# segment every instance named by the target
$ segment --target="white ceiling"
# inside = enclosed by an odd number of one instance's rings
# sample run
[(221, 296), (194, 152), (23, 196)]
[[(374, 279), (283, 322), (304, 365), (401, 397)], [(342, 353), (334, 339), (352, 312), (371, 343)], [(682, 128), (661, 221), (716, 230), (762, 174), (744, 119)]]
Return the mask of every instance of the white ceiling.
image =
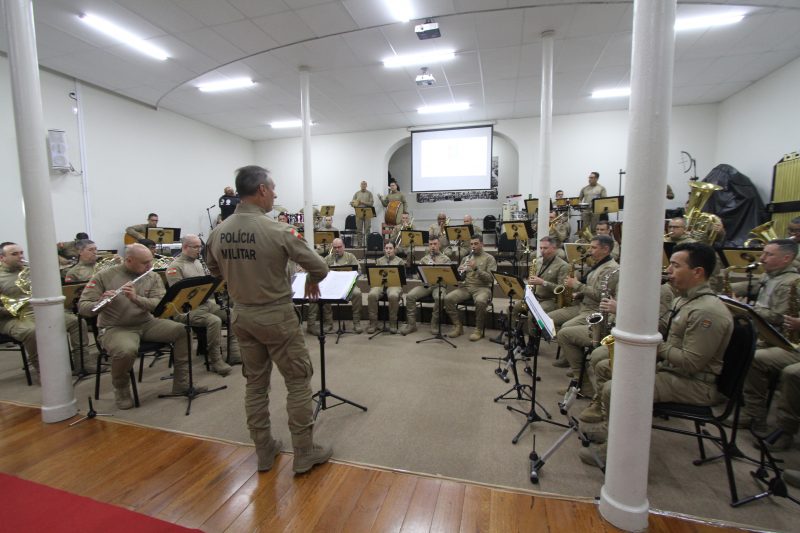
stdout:
[[(554, 114), (627, 109), (627, 99), (592, 100), (588, 97), (593, 89), (628, 85), (633, 1), (507, 0), (412, 0), (415, 19), (437, 17), (443, 37), (421, 42), (412, 30), (416, 22), (394, 23), (383, 0), (35, 0), (34, 6), (40, 65), (153, 106), (169, 110), (253, 140), (300, 135), (298, 130), (272, 130), (267, 122), (300, 118), (299, 66), (309, 66), (311, 73), (311, 111), (315, 134), (538, 116), (539, 108), (542, 31), (555, 30)], [(750, 0), (746, 8), (739, 2), (717, 0), (679, 2), (678, 17), (735, 9), (749, 13), (738, 25), (676, 34), (673, 104), (680, 105), (715, 103), (723, 100), (800, 56), (800, 0)], [(91, 13), (110, 20), (169, 52), (167, 61), (155, 61), (100, 34), (77, 19), (79, 13)], [(391, 55), (423, 52), (447, 48), (456, 49), (456, 60), (429, 67), (438, 85), (421, 89), (413, 82), (419, 68), (384, 69), (380, 60)], [(258, 83), (251, 88), (222, 93), (200, 93), (197, 83), (245, 75)], [(471, 110), (447, 114), (418, 115), (417, 106), (468, 100)], [(7, 37), (2, 20), (0, 46), (7, 52)]]

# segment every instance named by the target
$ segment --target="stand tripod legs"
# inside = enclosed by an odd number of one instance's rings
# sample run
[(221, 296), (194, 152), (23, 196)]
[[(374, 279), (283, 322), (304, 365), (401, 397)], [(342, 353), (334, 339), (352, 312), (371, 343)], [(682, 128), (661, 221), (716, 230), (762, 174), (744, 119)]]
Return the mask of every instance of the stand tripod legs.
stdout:
[(437, 325), (437, 332), (434, 336), (424, 339), (416, 341), (417, 344), (433, 340), (442, 340), (456, 350), (455, 344), (443, 336), (442, 331), (442, 325), (443, 305), (444, 295), (442, 290), (441, 279), (437, 280), (438, 293), (437, 291), (438, 298), (436, 298), (437, 302), (439, 319)]

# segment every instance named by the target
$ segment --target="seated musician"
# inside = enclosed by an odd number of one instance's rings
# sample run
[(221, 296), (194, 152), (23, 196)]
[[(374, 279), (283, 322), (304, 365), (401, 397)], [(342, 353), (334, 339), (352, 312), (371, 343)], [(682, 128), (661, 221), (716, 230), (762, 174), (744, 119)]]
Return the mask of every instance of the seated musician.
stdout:
[(147, 223), (134, 225), (127, 227), (125, 231), (126, 234), (136, 240), (145, 239), (147, 238), (147, 229), (158, 227), (159, 219), (158, 215), (155, 213), (149, 213), (147, 219)]
[(665, 242), (679, 243), (690, 242), (695, 242), (687, 232), (686, 219), (683, 217), (677, 217), (669, 220), (668, 225), (668, 232), (665, 236)]
[[(708, 283), (708, 277), (713, 270), (716, 259), (713, 248), (701, 243), (686, 243), (675, 246), (668, 269), (669, 281), (680, 296), (674, 301), (665, 342), (658, 344), (653, 402), (678, 402), (703, 406), (713, 405), (718, 402), (716, 380), (722, 369), (723, 357), (733, 330), (733, 320), (727, 308), (711, 289)], [(603, 417), (607, 422), (613, 379), (604, 384), (601, 396)], [(581, 461), (596, 466), (591, 448), (583, 448), (580, 453)], [(607, 451), (605, 441), (596, 450), (603, 460)], [(597, 440), (604, 441), (607, 428), (603, 428)]]
[[(98, 316), (99, 340), (111, 358), (111, 374), (117, 409), (129, 409), (133, 407), (130, 386), (129, 373), (136, 359), (140, 341), (166, 342), (174, 344), (174, 375), (172, 393), (185, 393), (189, 388), (188, 344), (184, 326), (174, 321), (156, 318), (151, 314), (165, 294), (165, 289), (159, 274), (152, 271), (153, 255), (146, 247), (138, 243), (127, 246), (124, 263), (107, 269), (93, 276), (82, 293), (79, 303), (80, 314), (84, 316)], [(94, 307), (103, 300), (114, 297), (98, 311), (93, 311)], [(206, 387), (194, 387), (197, 392), (205, 391)]]
[[(339, 238), (332, 240), (331, 251), (324, 259), (326, 263), (329, 267), (343, 266), (353, 265), (358, 267), (359, 263), (356, 257), (351, 252), (346, 252), (343, 240)], [(353, 287), (349, 300), (352, 305), (353, 319), (353, 329), (354, 333), (359, 334), (363, 331), (360, 320), (362, 308), (362, 293), (357, 285)], [(308, 309), (307, 328), (308, 333), (315, 335), (319, 335), (319, 328), (316, 324), (318, 312), (318, 305), (310, 305)], [(333, 315), (330, 303), (323, 306), (323, 320), (324, 326), (328, 332), (333, 331)]]
[(89, 239), (88, 233), (80, 232), (76, 234), (74, 241), (57, 242), (57, 249), (59, 265), (61, 269), (72, 267), (76, 262), (78, 257), (78, 250), (77, 245), (79, 241)]
[[(233, 368), (222, 358), (221, 343), (221, 332), (223, 321), (227, 320), (226, 312), (215, 302), (213, 296), (191, 312), (191, 322), (193, 326), (204, 327), (206, 331), (208, 357), (211, 371), (223, 376), (229, 375)], [(200, 259), (202, 244), (198, 236), (189, 234), (182, 237), (181, 242), (182, 246), (181, 255), (174, 259), (167, 268), (166, 273), (167, 282), (170, 286), (183, 279), (210, 275)], [(231, 337), (231, 351), (228, 355), (231, 363), (240, 363), (241, 359), (238, 340), (230, 327), (227, 334)], [(175, 318), (181, 322), (186, 324), (186, 315)]]
[[(439, 314), (439, 300), (443, 298), (446, 293), (446, 287), (439, 288), (436, 284), (422, 285), (413, 288), (406, 297), (406, 302), (407, 324), (401, 329), (400, 334), (405, 335), (417, 331), (416, 320), (416, 305), (419, 300), (428, 296), (432, 296), (434, 300), (431, 318), (431, 330), (433, 334), (438, 334)], [(419, 262), (420, 265), (439, 265), (450, 264), (450, 260), (447, 256), (440, 252), (440, 239), (435, 235), (429, 237), (429, 251)]]
[[(30, 279), (22, 248), (15, 243), (5, 242), (0, 245), (0, 294), (3, 298), (3, 305), (0, 309), (0, 332), (22, 342), (27, 352), (28, 361), (32, 369), (31, 378), (39, 384), (39, 367), (38, 352), (35, 333), (36, 326), (31, 302), (21, 303), (31, 297)], [(81, 341), (78, 326), (78, 318), (70, 312), (65, 311), (65, 324), (71, 347), (72, 368), (76, 371), (80, 368)], [(84, 365), (89, 365), (85, 356)]]
[(621, 252), (619, 244), (613, 236), (611, 230), (610, 222), (601, 220), (602, 221), (598, 221), (595, 227), (595, 235), (606, 235), (612, 238), (613, 242), (613, 247), (611, 252), (611, 256), (615, 261), (619, 262), (620, 254)]
[[(592, 338), (587, 332), (587, 318), (591, 313), (600, 312), (599, 302), (604, 298), (614, 296), (617, 290), (619, 266), (610, 255), (614, 240), (606, 235), (598, 235), (593, 238), (590, 245), (590, 253), (595, 262), (587, 274), (580, 281), (573, 277), (566, 278), (564, 282), (565, 286), (582, 295), (579, 305), (552, 311), (549, 315), (558, 327), (557, 340), (563, 357), (569, 364), (573, 376), (578, 377), (582, 367), (584, 349), (592, 346)], [(584, 380), (579, 386), (584, 397), (593, 395), (591, 383), (584, 374)], [(560, 320), (571, 315), (567, 321)], [(604, 320), (610, 320), (608, 315)], [(603, 327), (608, 327), (606, 322)]]
[(65, 274), (64, 280), (66, 283), (85, 282), (90, 279), (94, 271), (95, 266), (97, 262), (97, 247), (95, 243), (88, 239), (77, 241), (76, 245), (78, 252), (78, 264), (70, 268)]
[(487, 307), (492, 295), (494, 280), (492, 273), (498, 269), (495, 258), (483, 250), (482, 235), (477, 234), (470, 240), (471, 252), (463, 258), (458, 270), (464, 277), (464, 282), (457, 288), (448, 293), (445, 298), (445, 308), (453, 324), (452, 330), (448, 333), (448, 337), (453, 338), (463, 335), (463, 327), (458, 314), (457, 304), (465, 301), (472, 297), (475, 305), (476, 328), (469, 338), (470, 341), (479, 341), (484, 335), (484, 329)]
[[(386, 294), (389, 310), (389, 333), (394, 334), (398, 333), (397, 326), (399, 303), (402, 293), (402, 287), (386, 287)], [(366, 333), (373, 333), (380, 330), (381, 326), (378, 323), (378, 301), (383, 293), (383, 288), (379, 287), (372, 287), (368, 294), (368, 314), (370, 323)], [(400, 258), (395, 255), (395, 248), (392, 241), (387, 241), (384, 245), (384, 249), (385, 255), (379, 258), (376, 262), (377, 266), (395, 265), (402, 266), (406, 263)]]
[[(336, 232), (340, 231), (337, 227), (333, 226), (333, 218), (330, 216), (324, 216), (319, 231), (327, 231)], [(327, 254), (330, 247), (330, 242), (326, 245), (315, 245), (315, 250), (322, 255)]]
[(449, 246), (449, 242), (445, 228), (447, 224), (447, 215), (442, 212), (438, 213), (436, 223), (430, 225), (428, 230), (429, 234), (429, 239), (435, 235), (438, 239), (440, 250), (444, 250)]
[[(528, 277), (527, 284), (532, 286), (534, 294), (544, 311), (549, 313), (559, 307), (554, 292), (555, 287), (563, 284), (569, 272), (569, 264), (557, 255), (557, 241), (550, 237), (543, 237), (539, 242), (539, 248), (541, 252), (541, 261), (538, 265), (536, 271)], [(511, 320), (512, 327), (515, 325), (521, 313), (527, 309), (525, 301), (521, 298), (515, 305), (512, 311)], [(528, 327), (527, 331), (530, 332), (530, 325), (532, 318), (529, 313)]]
[(557, 220), (557, 213), (554, 211), (549, 211), (549, 237), (556, 240), (560, 243), (566, 242), (571, 232), (571, 228), (567, 217), (563, 216)]
[[(468, 255), (472, 251), (470, 240), (464, 240), (459, 242), (451, 242), (449, 247), (445, 250), (445, 254), (449, 256), (453, 260), (458, 260), (459, 257), (462, 258)], [(474, 235), (482, 235), (482, 230), (479, 225), (474, 224), (472, 215), (466, 214), (463, 218), (463, 225), (472, 225)]]
[(289, 223), (288, 219), (288, 215), (286, 211), (282, 211), (278, 213), (277, 219), (280, 223), (281, 222), (288, 224)]
[(401, 217), (400, 222), (394, 226), (389, 239), (395, 246), (394, 254), (402, 257), (406, 257), (409, 251), (409, 250), (402, 246), (401, 231), (406, 230), (414, 230), (413, 225), (410, 219), (410, 215), (404, 212)]

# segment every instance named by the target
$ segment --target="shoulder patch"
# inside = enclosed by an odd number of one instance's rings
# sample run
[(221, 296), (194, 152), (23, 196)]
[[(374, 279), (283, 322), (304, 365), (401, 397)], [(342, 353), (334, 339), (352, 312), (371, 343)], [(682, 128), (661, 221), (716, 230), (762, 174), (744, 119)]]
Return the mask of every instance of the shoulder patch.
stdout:
[(704, 328), (710, 328), (712, 324), (712, 321), (709, 319), (705, 319), (701, 321), (700, 326)]
[(166, 272), (167, 275), (174, 274), (178, 273), (177, 272), (177, 268), (175, 267), (169, 267)]
[(94, 288), (97, 284), (95, 280), (93, 279), (92, 279), (87, 283), (86, 288)]

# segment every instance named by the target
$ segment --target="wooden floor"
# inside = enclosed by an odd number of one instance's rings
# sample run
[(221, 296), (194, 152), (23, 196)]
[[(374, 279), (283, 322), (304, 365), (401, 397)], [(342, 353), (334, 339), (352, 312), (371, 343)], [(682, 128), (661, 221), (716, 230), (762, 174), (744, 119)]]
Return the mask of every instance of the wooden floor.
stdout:
[[(618, 531), (601, 519), (595, 504), (551, 498), (442, 479), (334, 463), (315, 468), (308, 474), (295, 477), (291, 469), (292, 455), (281, 454), (272, 472), (257, 474), (254, 447), (199, 438), (97, 418), (70, 428), (67, 423), (43, 424), (38, 409), (0, 402), (0, 471), (182, 525), (211, 532), (222, 531), (404, 531), (483, 531), (507, 533), (513, 531)], [(707, 524), (651, 514), (649, 531), (664, 532), (726, 531)]]

